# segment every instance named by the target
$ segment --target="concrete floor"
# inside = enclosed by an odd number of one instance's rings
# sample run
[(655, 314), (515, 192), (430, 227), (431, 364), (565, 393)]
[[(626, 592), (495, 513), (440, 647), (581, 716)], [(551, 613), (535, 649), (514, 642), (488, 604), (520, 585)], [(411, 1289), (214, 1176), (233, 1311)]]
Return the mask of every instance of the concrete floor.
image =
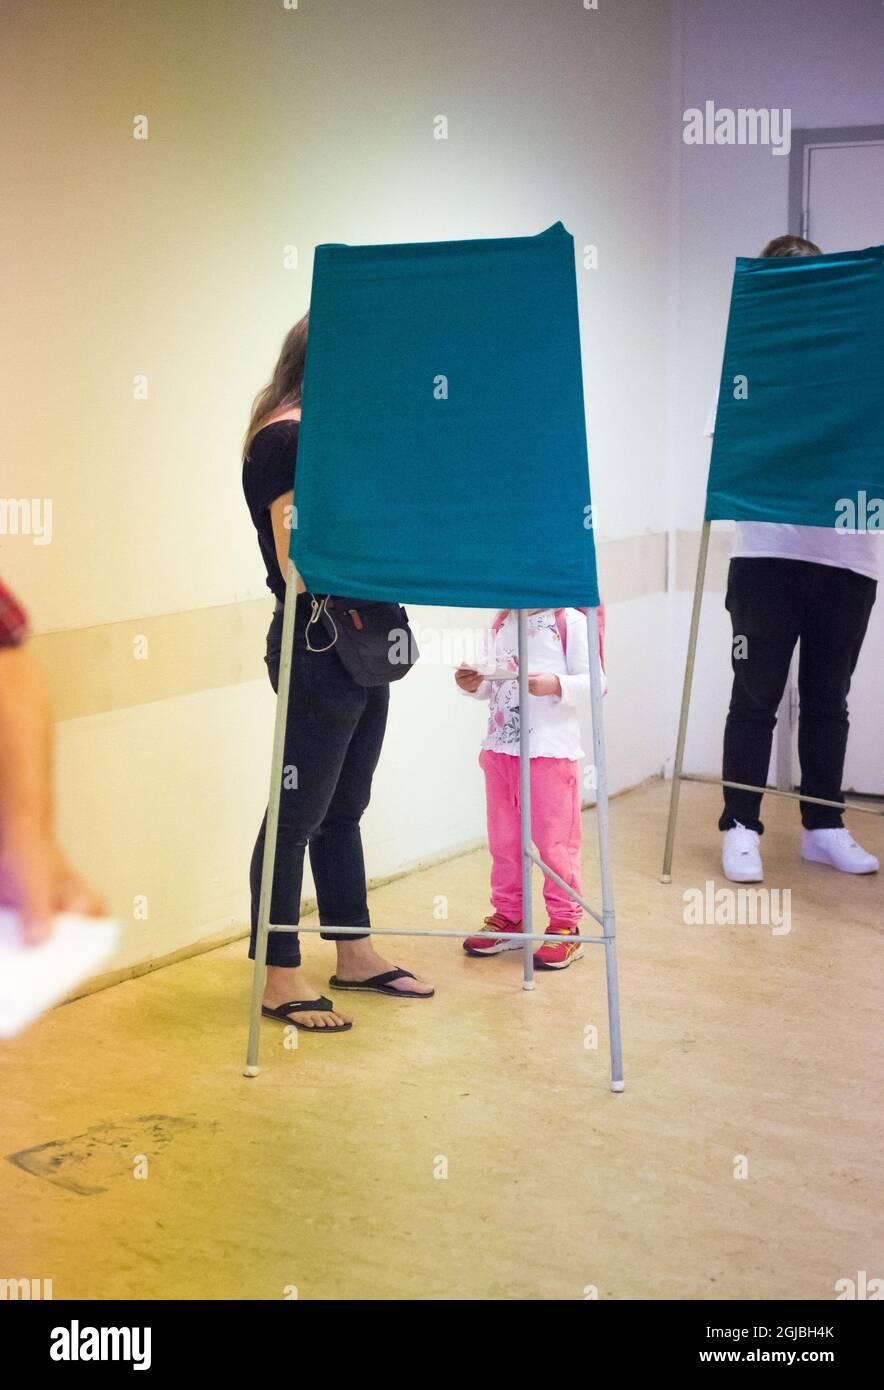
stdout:
[[(265, 1022), (261, 1076), (242, 1078), (249, 979), (244, 942), (174, 965), (58, 1009), (0, 1051), (4, 1101), (0, 1140), (0, 1178), (3, 1231), (1, 1277), (52, 1279), (55, 1298), (156, 1298), (333, 1299), (583, 1299), (590, 1287), (602, 1298), (833, 1298), (836, 1279), (883, 1273), (884, 1219), (880, 1194), (884, 1061), (880, 1023), (884, 922), (881, 876), (850, 880), (797, 859), (797, 808), (768, 801), (767, 886), (792, 889), (792, 931), (781, 936), (762, 926), (685, 925), (683, 892), (717, 875), (716, 791), (685, 785), (673, 884), (658, 883), (668, 788), (657, 783), (617, 799), (612, 807), (627, 1089), (610, 1093), (602, 950), (595, 946), (569, 971), (541, 976), (534, 994), (522, 992), (517, 954), (476, 962), (454, 943), (410, 938), (394, 948), (396, 958), (435, 979), (439, 994), (430, 1004), (354, 995), (343, 1001), (357, 1019), (352, 1033), (283, 1047), (284, 1029)], [(376, 926), (433, 927), (437, 895), (447, 895), (450, 926), (473, 928), (485, 911), (488, 860), (480, 851), (378, 888), (370, 900)], [(334, 948), (310, 935), (305, 954), (323, 984), (331, 972)], [(884, 826), (877, 818), (856, 816), (852, 829), (884, 856)], [(586, 887), (598, 899), (593, 817), (585, 815)], [(588, 1025), (600, 1031), (597, 1051), (585, 1047)], [(749, 1176), (734, 1179), (742, 1154)]]

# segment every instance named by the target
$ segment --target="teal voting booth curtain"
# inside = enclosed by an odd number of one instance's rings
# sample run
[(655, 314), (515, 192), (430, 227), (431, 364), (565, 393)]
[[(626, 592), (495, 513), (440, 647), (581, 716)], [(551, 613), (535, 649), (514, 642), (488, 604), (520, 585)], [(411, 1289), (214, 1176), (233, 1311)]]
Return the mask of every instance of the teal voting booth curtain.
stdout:
[(736, 264), (707, 493), (706, 518), (761, 521), (833, 527), (845, 514), (838, 502), (847, 498), (862, 509), (862, 497), (884, 499), (884, 247), (851, 252), (796, 258), (739, 258)]
[(538, 236), (376, 246), (323, 245), (316, 247), (296, 477), (291, 557), (311, 592), (441, 605), (523, 607), (596, 606), (598, 596), (587, 457), (573, 238), (559, 222)]

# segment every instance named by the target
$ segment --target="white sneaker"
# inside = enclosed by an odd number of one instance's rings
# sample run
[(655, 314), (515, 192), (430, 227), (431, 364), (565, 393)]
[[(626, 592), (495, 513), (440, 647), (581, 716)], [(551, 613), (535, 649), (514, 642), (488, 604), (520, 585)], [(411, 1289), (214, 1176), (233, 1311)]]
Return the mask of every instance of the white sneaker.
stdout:
[(826, 864), (843, 872), (855, 874), (873, 873), (879, 870), (879, 860), (856, 843), (847, 829), (840, 827), (810, 830), (804, 829), (802, 835), (801, 855), (805, 860)]
[(736, 882), (757, 882), (763, 880), (763, 867), (760, 853), (758, 833), (737, 822), (734, 826), (726, 831), (723, 836), (722, 863), (725, 876), (730, 880)]

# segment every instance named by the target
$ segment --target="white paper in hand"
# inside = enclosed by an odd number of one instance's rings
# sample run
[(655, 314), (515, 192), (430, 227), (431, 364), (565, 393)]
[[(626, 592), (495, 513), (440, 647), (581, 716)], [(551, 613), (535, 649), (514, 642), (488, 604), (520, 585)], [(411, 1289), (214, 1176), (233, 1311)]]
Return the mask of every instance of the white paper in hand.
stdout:
[(22, 943), (17, 912), (0, 908), (0, 1037), (13, 1036), (29, 1022), (61, 999), (76, 985), (91, 975), (112, 953), (119, 935), (119, 924), (109, 919), (97, 919), (71, 914), (59, 914), (54, 917), (52, 934), (48, 941), (38, 946), (26, 947)]
[(518, 670), (497, 666), (493, 661), (486, 664), (476, 664), (472, 666), (462, 663), (453, 669), (461, 671), (465, 670), (477, 674), (484, 680), (496, 682), (510, 680), (518, 680)]

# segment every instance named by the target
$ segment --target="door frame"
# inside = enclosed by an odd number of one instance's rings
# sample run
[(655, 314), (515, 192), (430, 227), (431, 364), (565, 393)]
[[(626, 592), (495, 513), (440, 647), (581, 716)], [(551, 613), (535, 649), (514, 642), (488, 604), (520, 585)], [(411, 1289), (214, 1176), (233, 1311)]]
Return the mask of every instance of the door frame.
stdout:
[(789, 198), (788, 225), (792, 233), (812, 240), (807, 231), (809, 212), (807, 204), (809, 189), (808, 172), (811, 152), (815, 147), (850, 146), (884, 143), (884, 125), (805, 129), (800, 129), (792, 131), (789, 167)]

